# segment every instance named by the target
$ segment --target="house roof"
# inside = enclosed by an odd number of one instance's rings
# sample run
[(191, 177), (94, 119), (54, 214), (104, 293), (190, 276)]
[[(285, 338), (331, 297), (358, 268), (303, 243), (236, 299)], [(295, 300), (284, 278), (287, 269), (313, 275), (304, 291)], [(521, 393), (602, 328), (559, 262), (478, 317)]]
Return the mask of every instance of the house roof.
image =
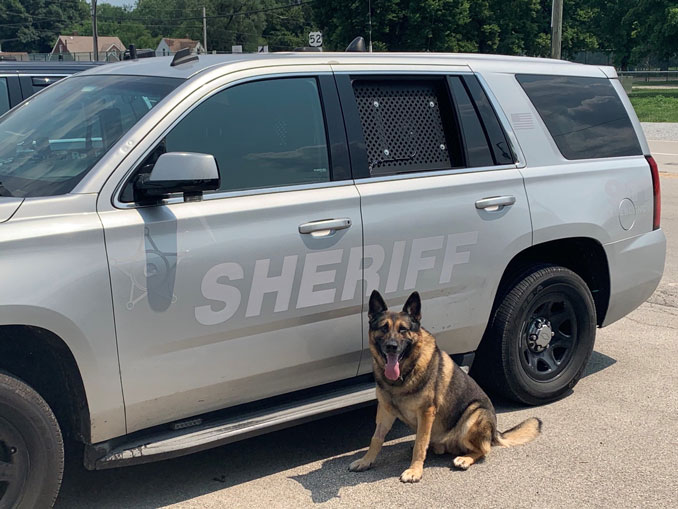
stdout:
[[(78, 53), (93, 52), (93, 41), (91, 36), (60, 35), (57, 40), (52, 51), (53, 53), (60, 39), (66, 46), (69, 53)], [(98, 49), (100, 52), (104, 52), (115, 49), (123, 51), (126, 49), (124, 45), (118, 37), (106, 36), (98, 36)]]
[(180, 50), (185, 48), (194, 49), (200, 42), (191, 39), (185, 38), (163, 38), (160, 42), (165, 41), (171, 52), (176, 52)]

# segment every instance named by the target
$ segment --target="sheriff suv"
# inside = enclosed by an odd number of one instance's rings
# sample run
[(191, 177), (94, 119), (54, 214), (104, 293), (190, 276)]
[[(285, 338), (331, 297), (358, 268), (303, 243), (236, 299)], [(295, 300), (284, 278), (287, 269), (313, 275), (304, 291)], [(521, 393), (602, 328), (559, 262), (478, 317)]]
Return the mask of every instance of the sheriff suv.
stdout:
[(376, 288), (396, 305), (415, 289), (423, 296), (426, 324), (442, 347), (488, 387), (527, 405), (560, 398), (578, 381), (593, 349), (595, 331), (623, 317), (651, 296), (663, 273), (666, 239), (660, 227), (659, 175), (636, 116), (612, 68), (519, 57), (430, 54), (282, 54), (154, 58), (96, 67), (51, 85), (0, 119), (0, 506), (45, 507), (54, 502), (62, 477), (65, 439), (84, 443), (84, 466), (101, 469), (171, 458), (373, 401), (375, 397), (366, 333), (366, 297)]

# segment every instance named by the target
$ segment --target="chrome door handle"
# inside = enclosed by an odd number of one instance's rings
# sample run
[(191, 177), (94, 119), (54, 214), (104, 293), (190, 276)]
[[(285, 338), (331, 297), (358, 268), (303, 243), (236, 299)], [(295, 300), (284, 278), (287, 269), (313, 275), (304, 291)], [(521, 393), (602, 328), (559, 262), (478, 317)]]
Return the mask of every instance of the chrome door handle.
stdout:
[(483, 209), (487, 211), (494, 211), (499, 210), (505, 206), (509, 206), (514, 204), (516, 200), (515, 196), (508, 195), (510, 196), (504, 196), (492, 197), (481, 199), (475, 202), (475, 207), (478, 209)]
[(347, 229), (353, 224), (350, 218), (340, 218), (338, 219), (330, 219), (307, 222), (300, 225), (298, 229), (300, 234), (317, 234), (314, 236), (319, 236), (323, 233), (327, 235), (333, 234), (336, 230)]

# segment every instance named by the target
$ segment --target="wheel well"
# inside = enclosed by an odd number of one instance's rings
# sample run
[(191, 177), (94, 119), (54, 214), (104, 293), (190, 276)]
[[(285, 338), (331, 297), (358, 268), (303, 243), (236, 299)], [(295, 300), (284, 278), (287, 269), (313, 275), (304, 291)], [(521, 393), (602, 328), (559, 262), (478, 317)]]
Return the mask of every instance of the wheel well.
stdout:
[(521, 252), (512, 259), (503, 274), (495, 299), (493, 309), (498, 305), (503, 297), (517, 281), (516, 280), (531, 266), (538, 264), (551, 264), (565, 267), (576, 273), (585, 281), (591, 292), (595, 303), (598, 327), (603, 323), (609, 302), (610, 290), (610, 283), (609, 268), (606, 255), (601, 244), (592, 238), (569, 238), (547, 242), (533, 246)]
[(89, 412), (83, 382), (75, 360), (70, 350), (63, 340), (48, 330), (31, 326), (8, 325), (0, 327), (0, 369), (20, 378), (39, 393), (53, 410), (65, 437), (90, 443)]

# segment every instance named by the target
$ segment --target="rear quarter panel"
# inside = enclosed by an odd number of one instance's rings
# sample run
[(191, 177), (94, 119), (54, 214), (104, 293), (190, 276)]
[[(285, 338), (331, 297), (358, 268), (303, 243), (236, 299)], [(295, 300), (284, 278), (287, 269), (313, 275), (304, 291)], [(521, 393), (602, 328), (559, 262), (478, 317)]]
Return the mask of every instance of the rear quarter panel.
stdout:
[[(526, 167), (522, 169), (531, 209), (535, 244), (572, 236), (588, 236), (604, 244), (636, 236), (652, 230), (653, 197), (651, 176), (647, 162), (643, 155), (600, 159), (567, 160), (561, 154), (536, 110), (512, 74), (484, 73), (483, 76), (497, 97), (509, 120), (524, 154)], [(622, 226), (621, 216), (634, 214), (633, 225), (627, 229)], [(620, 206), (625, 198), (633, 202), (632, 211)]]
[[(588, 237), (600, 242), (606, 252), (610, 269), (611, 294), (610, 303), (604, 326), (626, 314), (646, 300), (659, 282), (663, 267), (665, 241), (661, 232), (655, 233), (652, 229), (654, 199), (650, 169), (644, 155), (597, 159), (567, 160), (561, 154), (543, 121), (512, 73), (485, 72), (483, 76), (504, 110), (524, 155), (525, 166), (521, 169), (529, 201), (533, 228), (533, 241), (535, 245), (553, 240), (574, 237)], [(647, 144), (636, 117), (625, 94), (621, 93), (620, 97), (628, 112), (644, 153), (648, 153)], [(640, 271), (634, 271), (631, 278), (625, 276), (628, 266), (641, 262)], [(619, 92), (618, 82), (612, 80), (614, 88)], [(650, 234), (652, 239), (640, 239)]]

